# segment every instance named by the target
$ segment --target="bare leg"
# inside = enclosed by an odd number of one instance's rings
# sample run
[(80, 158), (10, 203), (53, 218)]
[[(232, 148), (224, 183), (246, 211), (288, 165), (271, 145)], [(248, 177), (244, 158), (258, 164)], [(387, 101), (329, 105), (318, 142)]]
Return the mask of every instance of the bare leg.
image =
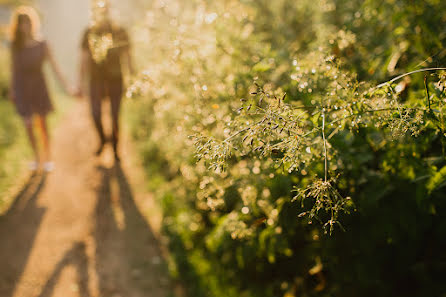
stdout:
[(48, 129), (47, 125), (46, 116), (38, 116), (38, 123), (42, 132), (42, 138), (44, 154), (44, 161), (49, 162), (51, 159), (50, 142)]
[(98, 93), (96, 94), (92, 94), (90, 101), (91, 112), (96, 130), (99, 137), (100, 143), (98, 148), (95, 153), (96, 155), (100, 155), (102, 152), (106, 142), (106, 139), (102, 123), (102, 108), (101, 95), (102, 94)]
[(121, 99), (119, 95), (119, 97), (115, 96), (115, 98), (111, 98), (111, 104), (112, 126), (112, 140), (115, 159), (115, 160), (119, 162), (120, 160), (118, 149), (119, 137), (119, 119), (120, 107)]
[(28, 137), (35, 156), (35, 161), (39, 161), (39, 155), (35, 137), (33, 129), (33, 119), (31, 115), (30, 117), (28, 117), (24, 118), (24, 122)]
[(109, 82), (109, 93), (111, 105), (112, 127), (112, 141), (115, 159), (118, 163), (120, 160), (118, 149), (119, 137), (119, 118), (123, 89), (121, 80), (115, 81)]

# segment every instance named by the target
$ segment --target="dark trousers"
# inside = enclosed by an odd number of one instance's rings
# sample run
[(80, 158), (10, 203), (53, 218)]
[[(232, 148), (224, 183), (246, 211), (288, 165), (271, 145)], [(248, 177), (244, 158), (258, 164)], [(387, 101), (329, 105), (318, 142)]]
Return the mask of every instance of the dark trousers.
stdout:
[(102, 101), (107, 98), (110, 99), (112, 123), (112, 141), (115, 152), (117, 151), (119, 136), (119, 116), (123, 90), (123, 82), (121, 78), (117, 79), (95, 79), (90, 82), (90, 98), (91, 112), (98, 135), (102, 144), (106, 142), (106, 138), (103, 127), (102, 120)]

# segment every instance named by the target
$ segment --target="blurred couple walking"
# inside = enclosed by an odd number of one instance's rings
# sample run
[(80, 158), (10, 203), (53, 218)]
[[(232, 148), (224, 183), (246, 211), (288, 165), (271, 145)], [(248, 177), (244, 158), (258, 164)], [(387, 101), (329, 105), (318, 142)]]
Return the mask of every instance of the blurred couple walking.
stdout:
[[(52, 171), (54, 166), (51, 156), (49, 134), (47, 124), (47, 115), (54, 110), (43, 71), (43, 65), (48, 62), (65, 92), (72, 96), (81, 97), (88, 95), (90, 103), (91, 113), (99, 141), (95, 154), (100, 155), (109, 139), (105, 134), (101, 119), (103, 99), (108, 98), (111, 106), (112, 130), (111, 141), (113, 148), (115, 160), (119, 162), (118, 142), (119, 138), (119, 113), (124, 89), (123, 82), (123, 69), (126, 65), (130, 74), (134, 73), (130, 51), (130, 42), (126, 31), (111, 21), (109, 10), (109, 4), (107, 0), (93, 0), (91, 8), (91, 23), (82, 36), (78, 84), (76, 87), (69, 86), (56, 63), (48, 42), (39, 38), (39, 18), (35, 10), (28, 6), (19, 7), (14, 13), (11, 23), (11, 77), (10, 96), (16, 107), (17, 112), (23, 119), (32, 149), (34, 153), (34, 159), (30, 164), (30, 170), (37, 170)], [(35, 127), (42, 131), (42, 148), (40, 151), (35, 136)]]

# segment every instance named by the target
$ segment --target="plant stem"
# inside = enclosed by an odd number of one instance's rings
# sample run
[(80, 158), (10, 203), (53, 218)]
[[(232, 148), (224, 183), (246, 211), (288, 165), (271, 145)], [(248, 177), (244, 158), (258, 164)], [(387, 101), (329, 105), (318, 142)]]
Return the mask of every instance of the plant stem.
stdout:
[(430, 97), (428, 86), (428, 77), (426, 74), (424, 77), (424, 83), (427, 97), (428, 109), (431, 110)]
[(325, 175), (325, 182), (327, 182), (328, 170), (328, 166), (327, 149), (327, 143), (325, 135), (325, 113), (323, 110), (322, 119), (322, 133), (324, 144), (324, 157), (325, 165), (324, 163)]
[(374, 89), (377, 89), (389, 84), (390, 84), (400, 79), (413, 74), (421, 72), (435, 71), (440, 70), (446, 70), (446, 68), (423, 68), (425, 69), (421, 69), (409, 72), (401, 75), (394, 78), (389, 81), (382, 83), (375, 87)]

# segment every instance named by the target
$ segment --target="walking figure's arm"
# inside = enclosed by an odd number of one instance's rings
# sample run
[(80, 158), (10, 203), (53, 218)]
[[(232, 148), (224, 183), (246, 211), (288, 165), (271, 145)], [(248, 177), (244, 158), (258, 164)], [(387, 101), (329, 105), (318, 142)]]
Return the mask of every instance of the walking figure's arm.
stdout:
[(78, 97), (82, 97), (85, 93), (85, 86), (86, 78), (89, 74), (89, 60), (90, 58), (89, 53), (87, 49), (81, 49), (80, 56), (80, 60), (79, 71), (78, 80), (77, 91), (76, 93)]
[(46, 54), (51, 67), (56, 76), (57, 79), (67, 94), (71, 94), (73, 93), (59, 67), (48, 44), (46, 44)]
[(124, 51), (124, 58), (126, 62), (128, 69), (130, 75), (133, 76), (136, 74), (135, 71), (134, 65), (133, 63), (133, 59), (129, 48)]
[(136, 74), (133, 62), (133, 60), (131, 52), (132, 47), (131, 45), (131, 41), (129, 37), (128, 33), (126, 30), (122, 29), (121, 34), (121, 39), (123, 46), (122, 57), (127, 67), (128, 75), (133, 76)]

